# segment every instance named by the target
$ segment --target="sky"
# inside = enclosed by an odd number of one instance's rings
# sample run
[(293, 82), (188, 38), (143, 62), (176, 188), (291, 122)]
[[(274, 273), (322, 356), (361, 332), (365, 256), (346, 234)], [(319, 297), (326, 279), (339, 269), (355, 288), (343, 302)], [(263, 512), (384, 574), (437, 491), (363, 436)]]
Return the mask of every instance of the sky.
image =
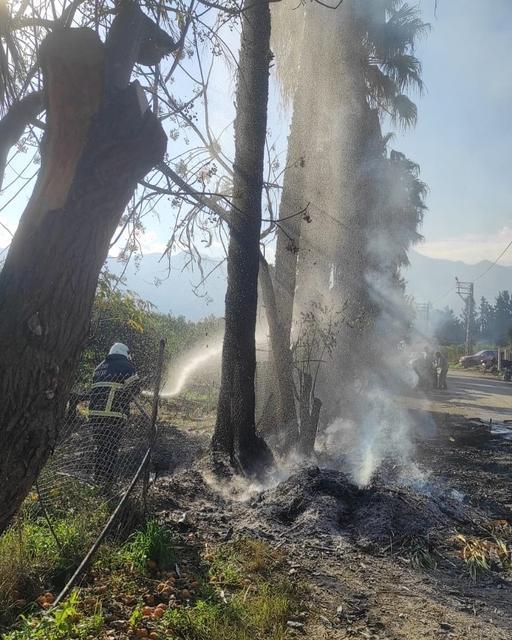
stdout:
[[(438, 0), (437, 12), (434, 17), (435, 0), (421, 0), (424, 20), (431, 23), (432, 31), (417, 47), (416, 54), (422, 62), (426, 91), (418, 101), (419, 117), (415, 130), (396, 137), (395, 146), (421, 165), (421, 177), (429, 186), (428, 207), (423, 228), (425, 243), (417, 248), (420, 252), (433, 257), (464, 261), (472, 264), (484, 259), (494, 260), (512, 239), (512, 132), (511, 119), (512, 97), (512, 61), (510, 55), (510, 44), (512, 40), (512, 0)], [(512, 264), (512, 249), (501, 259), (500, 264)]]
[[(423, 64), (424, 94), (417, 99), (419, 114), (416, 129), (397, 133), (392, 146), (405, 153), (421, 166), (421, 177), (429, 186), (428, 209), (422, 231), (426, 241), (417, 247), (418, 251), (431, 257), (464, 261), (473, 264), (485, 259), (494, 260), (512, 239), (512, 175), (510, 159), (512, 147), (511, 109), (512, 103), (512, 61), (508, 52), (512, 41), (512, 0), (438, 0), (435, 13), (435, 0), (419, 0), (424, 20), (431, 24), (432, 30), (417, 46), (416, 54)], [(209, 95), (214, 129), (221, 130), (232, 115), (234, 83), (224, 69), (216, 67)], [(143, 245), (145, 252), (161, 251), (165, 246), (171, 224), (166, 214), (148, 223)], [(285, 121), (273, 88), (269, 122), (274, 137), (284, 149), (287, 133)], [(30, 191), (29, 186), (15, 203), (0, 210), (0, 221), (13, 231)], [(0, 247), (7, 245), (9, 235), (0, 224)], [(231, 131), (227, 130), (222, 141), (226, 149), (232, 149)], [(512, 248), (499, 262), (512, 265)], [(13, 192), (9, 191), (0, 196), (0, 207), (4, 206)]]

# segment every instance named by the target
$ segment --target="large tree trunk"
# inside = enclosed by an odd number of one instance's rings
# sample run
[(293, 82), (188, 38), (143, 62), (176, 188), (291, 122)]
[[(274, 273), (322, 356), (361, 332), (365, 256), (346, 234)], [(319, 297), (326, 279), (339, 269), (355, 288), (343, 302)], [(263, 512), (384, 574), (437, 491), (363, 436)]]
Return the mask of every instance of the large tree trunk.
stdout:
[(277, 440), (283, 452), (288, 452), (298, 443), (299, 433), (294, 391), (293, 368), (293, 358), (289, 343), (289, 336), (283, 328), (283, 324), (279, 316), (272, 278), (268, 264), (262, 255), (260, 261), (260, 279), (261, 289), (269, 331), (273, 365), (277, 390), (278, 401), (277, 406)]
[(380, 152), (376, 147), (376, 129), (379, 125), (376, 113), (371, 110), (367, 102), (367, 90), (363, 60), (367, 54), (363, 46), (364, 22), (366, 16), (356, 0), (348, 0), (341, 6), (339, 43), (340, 89), (343, 99), (338, 116), (340, 135), (338, 147), (335, 151), (338, 159), (338, 178), (336, 217), (338, 221), (338, 232), (332, 236), (333, 271), (331, 297), (334, 305), (342, 309), (344, 320), (339, 327), (331, 366), (322, 371), (320, 388), (327, 391), (322, 394), (324, 402), (323, 417), (330, 421), (340, 415), (357, 420), (361, 418), (358, 414), (361, 404), (358, 398), (358, 391), (371, 357), (372, 347), (369, 339), (375, 316), (374, 304), (369, 294), (368, 275), (371, 267), (369, 245), (378, 242), (373, 225), (376, 189), (377, 167), (381, 159)]
[(301, 228), (309, 224), (311, 213), (310, 205), (315, 205), (313, 191), (311, 187), (312, 179), (317, 173), (315, 165), (317, 153), (314, 131), (317, 125), (319, 91), (311, 89), (311, 79), (314, 67), (318, 68), (319, 58), (312, 54), (316, 32), (312, 23), (315, 13), (320, 7), (307, 8), (306, 12), (304, 33), (297, 77), (297, 87), (294, 94), (292, 119), (289, 133), (286, 163), (276, 236), (275, 279), (275, 288), (277, 305), (280, 322), (289, 347), (292, 343), (295, 295), (298, 257), (301, 245)]
[[(108, 253), (110, 239), (139, 180), (164, 157), (166, 137), (160, 123), (147, 107), (143, 93), (137, 83), (113, 91), (105, 90), (105, 49), (95, 34), (86, 28), (52, 33), (43, 44), (40, 52), (45, 84), (47, 116), (47, 131), (42, 151), (42, 165), (36, 186), (19, 224), (0, 277), (0, 389), (0, 531), (6, 527), (32, 485), (57, 440), (59, 422), (63, 416), (73, 372), (87, 336), (89, 319), (99, 273)], [(130, 11), (142, 13), (135, 5), (127, 5)]]
[(255, 422), (255, 370), (256, 362), (255, 339), (260, 230), (261, 226), (263, 170), (266, 131), (270, 53), (270, 16), (268, 0), (245, 0), (242, 12), (242, 28), (236, 100), (234, 181), (228, 256), (228, 279), (225, 306), (225, 330), (222, 360), (222, 374), (216, 426), (212, 442), (213, 451), (226, 454), (246, 473), (257, 473), (271, 462), (271, 454), (263, 440), (256, 435)]

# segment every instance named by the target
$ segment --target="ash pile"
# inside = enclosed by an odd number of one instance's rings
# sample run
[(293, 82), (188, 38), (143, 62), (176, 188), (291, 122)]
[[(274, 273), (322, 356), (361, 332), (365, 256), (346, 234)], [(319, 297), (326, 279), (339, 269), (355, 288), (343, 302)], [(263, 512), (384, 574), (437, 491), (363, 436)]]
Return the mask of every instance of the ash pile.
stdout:
[(484, 528), (487, 520), (481, 512), (464, 503), (462, 496), (431, 487), (424, 487), (420, 490), (402, 486), (388, 486), (377, 480), (372, 486), (362, 489), (355, 486), (342, 471), (309, 467), (296, 472), (272, 488), (261, 490), (249, 487), (218, 485), (197, 471), (191, 470), (161, 480), (158, 489), (158, 508), (161, 517), (184, 527), (190, 527), (226, 539), (232, 535), (248, 535), (276, 541), (297, 542), (313, 541), (320, 544), (342, 543), (381, 547), (393, 540), (427, 536), (432, 542), (441, 541), (456, 531), (471, 532)]

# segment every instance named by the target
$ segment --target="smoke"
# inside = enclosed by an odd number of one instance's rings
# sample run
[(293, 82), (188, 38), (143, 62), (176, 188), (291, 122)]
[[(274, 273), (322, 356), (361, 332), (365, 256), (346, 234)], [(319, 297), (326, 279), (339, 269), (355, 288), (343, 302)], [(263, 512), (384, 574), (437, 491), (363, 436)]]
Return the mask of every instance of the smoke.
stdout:
[(277, 73), (284, 100), (294, 105), (287, 165), (297, 161), (290, 151), (303, 158), (303, 172), (294, 188), (303, 196), (298, 208), (308, 205), (309, 221), (301, 227), (294, 314), (295, 328), (309, 315), (319, 316), (325, 307), (340, 320), (324, 354), (312, 354), (323, 361), (318, 375), (317, 392), (323, 403), (324, 429), (319, 438), (319, 447), (361, 486), (367, 486), (378, 471), (391, 465), (403, 481), (417, 482), (421, 475), (414, 461), (414, 439), (418, 428), (404, 401), (418, 383), (403, 344), (408, 338), (414, 314), (401, 288), (399, 268), (406, 260), (407, 248), (418, 239), (417, 226), (422, 217), (424, 189), (414, 165), (398, 154), (388, 157), (377, 111), (367, 101), (366, 74), (360, 62), (364, 56), (365, 24), (382, 25), (385, 18), (382, 2), (347, 0), (334, 12), (313, 3), (301, 6), (285, 0), (273, 6), (273, 49), (276, 54)]
[(407, 396), (416, 392), (417, 376), (410, 365), (408, 351), (401, 347), (398, 338), (401, 334), (400, 326), (407, 316), (397, 313), (397, 293), (391, 289), (383, 304), (382, 278), (376, 276), (379, 286), (372, 282), (383, 306), (368, 339), (373, 344), (371, 360), (354, 372), (356, 376), (349, 388), (338, 394), (341, 406), (340, 414), (328, 425), (323, 437), (322, 448), (340, 461), (341, 467), (359, 487), (364, 487), (370, 484), (374, 476), (384, 468), (393, 470), (393, 476), (405, 484), (417, 484), (423, 476), (414, 460), (415, 438), (434, 424), (431, 420), (421, 426), (417, 423), (407, 406)]

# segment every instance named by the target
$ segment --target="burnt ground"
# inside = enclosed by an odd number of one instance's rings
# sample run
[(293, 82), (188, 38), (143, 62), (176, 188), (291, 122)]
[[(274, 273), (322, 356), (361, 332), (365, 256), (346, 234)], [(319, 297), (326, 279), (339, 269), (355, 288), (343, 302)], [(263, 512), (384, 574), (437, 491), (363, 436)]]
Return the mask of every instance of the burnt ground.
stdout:
[[(163, 426), (160, 433), (160, 467), (154, 493), (156, 513), (182, 531), (193, 531), (206, 543), (226, 542), (241, 537), (258, 537), (286, 551), (290, 577), (306, 586), (305, 627), (290, 630), (291, 636), (325, 639), (366, 638), (370, 639), (415, 640), (426, 638), (509, 640), (512, 636), (512, 570), (491, 551), (496, 539), (512, 542), (512, 500), (512, 441), (491, 433), (487, 424), (464, 416), (440, 411), (432, 413), (437, 429), (428, 439), (418, 438), (415, 461), (427, 474), (423, 486), (409, 487), (397, 485), (389, 468), (366, 489), (356, 488), (341, 471), (311, 467), (287, 471), (282, 477), (270, 480), (267, 488), (247, 484), (244, 480), (214, 481), (202, 456), (206, 452), (209, 435), (208, 424), (188, 428)], [(488, 551), (488, 567), (471, 576), (469, 563), (461, 558), (468, 542)], [(416, 417), (420, 423), (428, 414), (418, 408)]]

